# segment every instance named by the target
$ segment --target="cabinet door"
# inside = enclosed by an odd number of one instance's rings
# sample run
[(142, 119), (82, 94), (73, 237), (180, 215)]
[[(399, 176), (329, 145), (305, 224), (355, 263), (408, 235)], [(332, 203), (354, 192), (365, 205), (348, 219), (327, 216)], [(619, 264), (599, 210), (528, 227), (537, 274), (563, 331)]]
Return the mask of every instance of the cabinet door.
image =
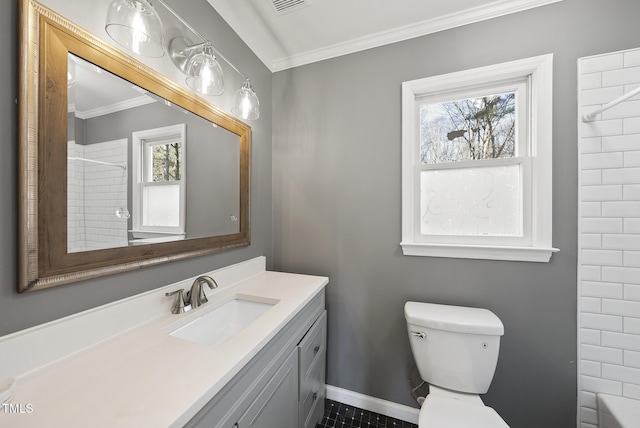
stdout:
[(294, 350), (244, 414), (237, 423), (237, 428), (297, 428), (298, 403), (297, 399), (298, 393), (298, 361), (296, 349)]
[(323, 355), (314, 364), (309, 377), (306, 381), (309, 390), (305, 397), (301, 400), (299, 410), (300, 414), (299, 419), (299, 426), (302, 428), (314, 428), (321, 420), (324, 413), (325, 391), (325, 379), (324, 375), (325, 367), (325, 356)]
[(320, 359), (324, 359), (326, 352), (326, 330), (327, 320), (326, 311), (324, 311), (307, 333), (303, 339), (298, 345), (299, 353), (299, 375), (301, 387), (300, 388), (300, 399), (303, 400), (306, 396), (311, 388), (314, 379), (312, 379), (312, 372)]
[(327, 318), (325, 310), (305, 336), (298, 346), (299, 354), (299, 376), (300, 384), (299, 395), (299, 426), (302, 428), (314, 428), (316, 424), (320, 422), (324, 413), (325, 381), (326, 330)]

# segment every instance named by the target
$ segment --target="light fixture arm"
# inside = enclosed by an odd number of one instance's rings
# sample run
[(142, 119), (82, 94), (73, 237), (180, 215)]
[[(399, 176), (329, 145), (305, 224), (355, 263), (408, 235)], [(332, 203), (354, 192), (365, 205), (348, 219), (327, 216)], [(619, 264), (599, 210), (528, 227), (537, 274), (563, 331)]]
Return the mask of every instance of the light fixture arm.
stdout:
[(213, 47), (209, 41), (199, 43), (188, 46), (187, 46), (175, 52), (180, 54), (185, 55), (195, 50), (202, 48), (206, 46), (211, 46), (213, 49)]
[(180, 15), (170, 6), (163, 0), (154, 0), (161, 4), (172, 14), (186, 27), (194, 34), (203, 41), (202, 43), (190, 46), (186, 46), (188, 47), (183, 50), (185, 53), (204, 45), (209, 45), (213, 49), (217, 56), (223, 60), (235, 71), (241, 76), (244, 81), (247, 77), (224, 56), (211, 42), (192, 26)]

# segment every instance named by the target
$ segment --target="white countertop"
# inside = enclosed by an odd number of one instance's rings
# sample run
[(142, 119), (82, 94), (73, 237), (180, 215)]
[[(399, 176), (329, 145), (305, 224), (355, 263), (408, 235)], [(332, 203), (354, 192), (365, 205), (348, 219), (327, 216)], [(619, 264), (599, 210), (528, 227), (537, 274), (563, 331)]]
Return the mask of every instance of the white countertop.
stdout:
[[(253, 357), (309, 302), (329, 283), (327, 277), (321, 277), (264, 271), (236, 283), (207, 292), (209, 303), (179, 316), (167, 312), (129, 330), (20, 376), (16, 380), (12, 412), (0, 412), (0, 426), (23, 427), (180, 427), (190, 420)], [(170, 336), (167, 332), (172, 331), (187, 318), (196, 318), (233, 298), (238, 294), (278, 301), (274, 306), (226, 342), (215, 346), (208, 346)]]

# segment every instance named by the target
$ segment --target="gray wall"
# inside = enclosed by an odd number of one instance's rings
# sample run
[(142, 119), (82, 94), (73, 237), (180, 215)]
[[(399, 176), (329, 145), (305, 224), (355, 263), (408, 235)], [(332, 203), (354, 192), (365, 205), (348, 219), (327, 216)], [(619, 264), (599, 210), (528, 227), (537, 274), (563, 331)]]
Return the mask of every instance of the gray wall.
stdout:
[[(252, 77), (252, 83), (261, 100), (261, 118), (251, 124), (253, 130), (251, 199), (251, 246), (214, 255), (206, 256), (102, 278), (24, 294), (17, 295), (17, 203), (18, 107), (16, 103), (18, 87), (18, 0), (2, 1), (4, 8), (0, 16), (0, 41), (8, 60), (0, 62), (0, 142), (3, 154), (0, 158), (0, 196), (3, 202), (0, 208), (0, 336), (178, 281), (190, 276), (265, 254), (269, 262), (272, 258), (271, 125), (271, 73), (209, 5), (205, 0), (190, 0), (186, 5), (179, 1), (169, 1), (179, 12), (206, 36), (238, 67)], [(227, 87), (228, 98), (233, 95), (235, 84)], [(231, 75), (226, 82), (237, 80)]]
[[(403, 306), (407, 300), (485, 307), (495, 312), (506, 324), (497, 371), (485, 402), (494, 407), (512, 427), (573, 427), (576, 422), (577, 113), (577, 57), (640, 46), (640, 3), (636, 0), (568, 0), (555, 4), (274, 74), (273, 174), (275, 267), (280, 270), (328, 275), (328, 384), (387, 400), (417, 407), (410, 395), (410, 380), (417, 376), (406, 333)], [(399, 244), (401, 237), (401, 82), (420, 78), (549, 53), (554, 53), (553, 154), (553, 245), (561, 250), (547, 264), (402, 256)]]
[[(239, 136), (221, 127), (212, 128), (210, 122), (194, 114), (186, 114), (175, 106), (170, 107), (159, 103), (153, 103), (84, 120), (76, 118), (74, 127), (77, 144), (92, 144), (126, 138), (129, 142), (128, 158), (130, 167), (127, 171), (128, 179), (128, 206), (132, 213), (135, 209), (132, 202), (132, 155), (132, 133), (170, 125), (185, 124), (187, 138), (186, 151), (186, 181), (187, 185), (186, 202), (186, 233), (189, 238), (237, 233), (239, 229), (239, 222), (230, 220), (230, 214), (239, 215), (240, 163)], [(129, 230), (133, 221), (129, 218)]]

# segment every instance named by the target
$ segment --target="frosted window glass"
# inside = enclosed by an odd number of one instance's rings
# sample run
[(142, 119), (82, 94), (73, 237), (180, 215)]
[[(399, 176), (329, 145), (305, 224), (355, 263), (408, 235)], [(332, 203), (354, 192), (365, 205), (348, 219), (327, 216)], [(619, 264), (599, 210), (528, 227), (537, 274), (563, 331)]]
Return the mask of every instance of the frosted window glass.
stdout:
[(522, 232), (520, 164), (450, 169), (427, 170), (421, 171), (420, 219), (420, 229), (422, 235), (469, 235), (492, 236), (521, 236)]
[(144, 191), (144, 215), (143, 222), (144, 226), (179, 227), (180, 201), (180, 187), (177, 183), (176, 185), (145, 186)]

